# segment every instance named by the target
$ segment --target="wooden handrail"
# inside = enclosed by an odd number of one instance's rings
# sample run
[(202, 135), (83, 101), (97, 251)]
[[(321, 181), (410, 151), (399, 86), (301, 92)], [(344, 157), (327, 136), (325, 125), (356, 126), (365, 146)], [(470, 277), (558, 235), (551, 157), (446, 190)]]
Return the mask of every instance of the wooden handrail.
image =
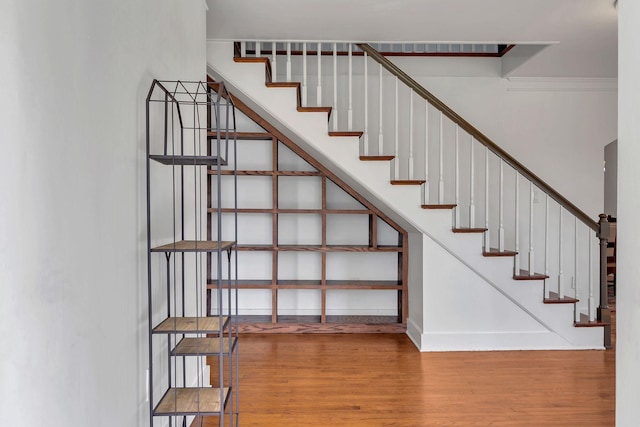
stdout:
[(599, 224), (558, 192), (477, 129), (417, 82), (384, 56), (367, 44), (357, 44), (357, 46), (388, 71), (399, 79), (425, 100), (468, 133), (478, 141), (516, 170), (523, 176), (531, 181), (554, 200), (594, 231), (599, 232)]

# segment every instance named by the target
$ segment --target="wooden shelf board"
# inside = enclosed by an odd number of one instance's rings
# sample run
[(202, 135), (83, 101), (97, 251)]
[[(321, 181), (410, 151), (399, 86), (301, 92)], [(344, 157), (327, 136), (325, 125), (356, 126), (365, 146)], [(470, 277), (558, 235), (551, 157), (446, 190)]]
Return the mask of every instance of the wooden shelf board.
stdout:
[[(271, 141), (273, 137), (271, 133), (265, 132), (235, 132), (236, 140), (250, 140)], [(233, 139), (233, 132), (220, 131), (220, 139)], [(207, 131), (207, 137), (211, 139), (213, 138), (217, 138), (217, 131)]]
[[(238, 288), (245, 289), (264, 289), (272, 287), (272, 280), (238, 280)], [(236, 286), (233, 280), (230, 284), (228, 280), (222, 280), (222, 287), (225, 289)], [(217, 284), (215, 280), (210, 280), (207, 284), (207, 289), (217, 289)]]
[(228, 317), (222, 317), (222, 326), (220, 323), (220, 319), (217, 315), (212, 317), (169, 317), (156, 326), (152, 331), (154, 333), (178, 333), (182, 334), (197, 333), (216, 333), (220, 331), (221, 327), (225, 326), (228, 320)]
[[(317, 171), (284, 171), (262, 170), (239, 170), (235, 172), (232, 170), (221, 170), (220, 174), (225, 176), (237, 174), (239, 176), (321, 176), (321, 173)], [(212, 169), (207, 171), (209, 175), (217, 175), (217, 169)]]
[(210, 156), (178, 155), (149, 155), (149, 158), (165, 165), (195, 166), (210, 165), (218, 165), (219, 161), (221, 166), (227, 164), (226, 160), (218, 156)]
[(393, 280), (386, 281), (384, 280), (327, 280), (326, 282), (327, 288), (348, 289), (378, 289), (382, 290), (386, 289), (393, 290), (402, 290), (402, 285), (401, 281)]
[(152, 248), (151, 252), (213, 252), (219, 250), (227, 250), (232, 248), (236, 243), (232, 241), (222, 241), (220, 246), (217, 241), (203, 241), (183, 240)]
[[(247, 213), (288, 214), (320, 214), (325, 213), (329, 215), (345, 214), (362, 215), (368, 215), (372, 214), (372, 210), (362, 209), (299, 209), (277, 208), (278, 209), (270, 208), (238, 208), (236, 213)], [(231, 208), (221, 208), (221, 213), (235, 213), (237, 209)], [(216, 208), (209, 208), (208, 213), (217, 213), (218, 209)]]
[(300, 252), (398, 252), (402, 251), (402, 247), (394, 246), (382, 246), (380, 245), (374, 248), (366, 245), (329, 245), (325, 246), (319, 245), (280, 245), (276, 246), (270, 245), (238, 245), (238, 251), (265, 251)]
[(229, 393), (229, 388), (223, 388), (223, 401), (221, 402), (219, 388), (205, 387), (207, 388), (169, 388), (154, 410), (154, 416), (191, 415), (212, 415), (219, 414), (226, 403)]
[[(197, 356), (220, 355), (221, 344), (219, 337), (200, 337), (198, 338), (185, 338), (181, 339), (174, 349), (171, 355), (178, 356)], [(222, 337), (222, 353), (228, 355), (235, 346), (235, 338), (231, 343), (229, 337)]]
[(508, 257), (517, 255), (517, 252), (505, 250), (506, 251), (499, 251), (498, 249), (494, 248), (490, 248), (490, 250), (488, 251), (483, 251), (483, 256), (488, 257)]
[(326, 323), (320, 323), (320, 315), (315, 316), (278, 316), (278, 323), (271, 323), (271, 316), (239, 316), (239, 333), (406, 333), (406, 324), (399, 323), (397, 316), (326, 316)]

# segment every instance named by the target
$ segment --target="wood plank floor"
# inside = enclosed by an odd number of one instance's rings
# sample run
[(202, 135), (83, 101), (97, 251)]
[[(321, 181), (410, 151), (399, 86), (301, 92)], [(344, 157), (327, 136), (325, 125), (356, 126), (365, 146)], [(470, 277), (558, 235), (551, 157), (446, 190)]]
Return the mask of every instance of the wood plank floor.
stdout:
[[(242, 335), (240, 342), (240, 423), (241, 427), (374, 426), (415, 427), (420, 426), (613, 426), (615, 405), (615, 351), (532, 351), (419, 353), (405, 335), (399, 334), (373, 335)], [(217, 420), (210, 418), (193, 425), (217, 426)]]

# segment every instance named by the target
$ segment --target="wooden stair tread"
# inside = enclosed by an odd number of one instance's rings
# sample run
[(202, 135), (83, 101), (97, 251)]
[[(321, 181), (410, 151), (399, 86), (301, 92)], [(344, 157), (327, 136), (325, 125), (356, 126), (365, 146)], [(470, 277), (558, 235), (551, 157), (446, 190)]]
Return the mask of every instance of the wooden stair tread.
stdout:
[[(156, 326), (152, 331), (154, 333), (178, 333), (182, 334), (193, 333), (218, 333), (221, 328), (220, 318), (216, 315), (211, 317), (169, 317)], [(228, 317), (222, 317), (222, 328), (226, 324)]]
[(222, 403), (220, 397), (220, 388), (205, 387), (203, 388), (169, 388), (154, 410), (154, 416), (162, 415), (166, 416), (175, 415), (214, 415), (220, 413), (229, 395), (229, 388), (224, 388), (223, 391)]
[(518, 254), (517, 252), (513, 251), (506, 250), (501, 252), (496, 248), (490, 248), (489, 251), (483, 251), (483, 256), (488, 257), (505, 257), (514, 256)]
[(345, 136), (362, 137), (363, 133), (362, 131), (330, 131), (328, 136), (333, 136), (338, 137)]
[(332, 107), (308, 107), (298, 106), (296, 111), (303, 112), (316, 112), (327, 113), (331, 113), (332, 109)]
[(379, 156), (361, 156), (358, 158), (362, 161), (388, 161), (392, 160), (396, 157), (392, 155), (383, 155)]
[(219, 246), (218, 241), (205, 241), (183, 240), (181, 241), (173, 242), (168, 244), (152, 248), (151, 251), (156, 252), (211, 252), (219, 250), (229, 250), (235, 245), (235, 241), (222, 241)]
[(602, 327), (610, 325), (610, 323), (602, 322), (597, 320), (597, 319), (593, 321), (594, 322), (589, 321), (589, 317), (586, 315), (581, 313), (580, 316), (580, 321), (578, 322), (574, 322), (574, 326), (577, 327)]
[(424, 180), (392, 180), (390, 181), (392, 185), (421, 185), (427, 181)]
[(266, 83), (267, 87), (278, 88), (276, 87), (287, 88), (299, 88), (301, 84), (298, 82), (268, 82)]
[(457, 207), (457, 204), (424, 204), (420, 206), (423, 209), (452, 209)]
[(452, 228), (452, 232), (455, 233), (483, 233), (487, 231), (487, 229), (485, 228)]
[(558, 293), (553, 292), (549, 292), (549, 298), (546, 298), (542, 301), (546, 304), (568, 304), (575, 303), (579, 301), (578, 299), (564, 296), (565, 297), (560, 297)]
[(532, 275), (529, 274), (529, 271), (521, 269), (519, 273), (513, 277), (516, 280), (544, 280), (549, 278), (549, 276), (541, 273), (535, 273)]
[[(221, 348), (221, 339), (218, 337), (208, 337), (188, 338), (188, 337), (180, 340), (180, 341), (173, 350), (172, 355), (177, 356), (196, 356), (219, 355)], [(233, 347), (235, 347), (235, 338), (232, 346), (229, 337), (222, 337), (222, 353), (228, 355)]]

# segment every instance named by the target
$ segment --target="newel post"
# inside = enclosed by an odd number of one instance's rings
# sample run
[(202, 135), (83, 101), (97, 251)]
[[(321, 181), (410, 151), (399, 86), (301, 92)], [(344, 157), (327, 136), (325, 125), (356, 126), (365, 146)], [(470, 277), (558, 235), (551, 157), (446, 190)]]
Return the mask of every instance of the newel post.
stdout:
[(608, 306), (607, 268), (607, 245), (610, 234), (610, 225), (605, 214), (599, 214), (599, 232), (596, 234), (600, 241), (600, 303), (597, 312), (597, 320), (600, 322), (605, 323), (604, 338), (604, 344), (605, 348), (611, 348), (611, 317), (610, 310)]

